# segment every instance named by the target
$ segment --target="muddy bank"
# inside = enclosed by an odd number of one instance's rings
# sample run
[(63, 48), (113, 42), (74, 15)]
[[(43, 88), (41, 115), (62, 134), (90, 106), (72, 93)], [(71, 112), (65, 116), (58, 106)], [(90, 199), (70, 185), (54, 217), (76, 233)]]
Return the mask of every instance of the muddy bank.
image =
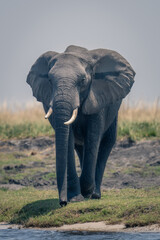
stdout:
[[(40, 188), (50, 188), (56, 189), (55, 160), (55, 152), (54, 139), (49, 137), (41, 137), (37, 138), (31, 138), (20, 140), (0, 141), (0, 156), (3, 163), (0, 170), (2, 174), (0, 181), (0, 186), (13, 189), (28, 186), (32, 186)], [(104, 175), (102, 189), (111, 188), (126, 188), (130, 187), (132, 188), (155, 187), (159, 186), (160, 180), (160, 140), (154, 140), (135, 142), (129, 139), (125, 139), (124, 141), (118, 141), (112, 151), (107, 163)], [(79, 175), (80, 173), (80, 167), (77, 159), (77, 169)]]

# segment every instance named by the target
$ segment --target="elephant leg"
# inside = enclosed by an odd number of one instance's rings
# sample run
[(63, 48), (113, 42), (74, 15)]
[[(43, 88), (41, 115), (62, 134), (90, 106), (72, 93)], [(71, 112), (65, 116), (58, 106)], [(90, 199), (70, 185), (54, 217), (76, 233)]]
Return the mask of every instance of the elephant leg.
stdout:
[(97, 147), (95, 144), (92, 148), (92, 143), (90, 147), (91, 148), (87, 147), (85, 148), (84, 159), (82, 167), (82, 172), (80, 178), (81, 191), (82, 195), (86, 198), (90, 198), (94, 190), (95, 186), (95, 175), (96, 163), (98, 151), (98, 147), (99, 145), (97, 142)]
[(101, 130), (100, 128), (97, 128), (97, 122), (99, 122), (99, 118), (98, 120), (94, 118), (95, 119), (91, 119), (91, 121), (88, 121), (89, 125), (88, 127), (87, 125), (87, 132), (85, 137), (84, 148), (84, 154), (82, 166), (82, 172), (80, 178), (81, 191), (82, 195), (86, 198), (90, 198), (94, 190), (95, 186), (95, 176), (96, 164), (98, 155), (98, 151), (100, 142)]
[(68, 201), (74, 202), (72, 201), (80, 201), (84, 199), (81, 194), (79, 179), (76, 170), (75, 160), (74, 147), (74, 140), (72, 128), (70, 127), (69, 141), (68, 148), (68, 155), (67, 172), (67, 183), (68, 181), (67, 193)]
[(80, 164), (82, 170), (83, 160), (83, 146), (81, 145), (75, 144), (75, 149), (77, 153), (80, 163)]
[(100, 145), (97, 162), (96, 168), (95, 181), (95, 189), (93, 195), (92, 193), (92, 198), (96, 199), (100, 199), (101, 197), (101, 185), (104, 172), (107, 160), (114, 145), (116, 140), (117, 130), (117, 116), (105, 134), (100, 144)]

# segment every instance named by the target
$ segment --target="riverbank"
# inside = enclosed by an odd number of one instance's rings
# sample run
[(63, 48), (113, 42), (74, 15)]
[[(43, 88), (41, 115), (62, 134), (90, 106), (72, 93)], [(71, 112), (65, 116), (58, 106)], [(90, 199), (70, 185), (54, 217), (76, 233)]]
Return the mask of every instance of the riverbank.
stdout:
[(160, 188), (152, 189), (133, 189), (129, 188), (125, 189), (107, 189), (102, 192), (102, 198), (99, 200), (90, 199), (80, 202), (70, 203), (64, 208), (60, 208), (57, 191), (52, 190), (29, 188), (23, 188), (19, 190), (12, 190), (0, 189), (0, 222), (8, 222), (14, 224), (19, 224), (25, 227), (41, 228), (60, 227), (64, 225), (70, 225), (80, 223), (101, 222), (105, 222), (106, 225), (124, 224), (126, 228), (141, 226), (147, 226), (155, 224), (160, 224)]
[[(62, 225), (71, 225), (76, 223), (95, 222), (104, 222), (108, 225), (113, 225), (123, 223), (126, 228), (132, 227), (156, 224), (160, 224), (160, 190), (159, 186), (160, 178), (160, 163), (159, 159), (160, 151), (160, 140), (155, 140), (141, 141), (137, 142), (127, 138), (116, 143), (108, 160), (104, 175), (102, 187), (102, 200), (86, 200), (82, 202), (68, 204), (66, 208), (61, 209), (59, 205), (56, 182), (54, 138), (48, 137), (38, 137), (36, 138), (28, 138), (20, 140), (14, 140), (0, 141), (0, 212), (0, 222), (11, 222), (17, 224), (22, 224), (26, 227), (36, 227), (40, 228), (53, 227), (62, 227)], [(76, 161), (77, 171), (80, 175), (80, 168), (78, 158)]]
[[(123, 224), (108, 225), (104, 222), (88, 222), (90, 223), (86, 223), (78, 224), (80, 223), (69, 225), (64, 225), (61, 227), (42, 228), (35, 228), (33, 229), (44, 230), (54, 231), (67, 232), (91, 232), (89, 233), (97, 232), (95, 233), (102, 232), (100, 233), (105, 232), (155, 232), (160, 233), (160, 225), (156, 224), (155, 224), (148, 226), (137, 227), (129, 228), (125, 228), (127, 227)], [(11, 224), (5, 223), (7, 222), (3, 222), (1, 223), (0, 224), (0, 230), (5, 229), (20, 229), (24, 228), (25, 229), (22, 225)]]

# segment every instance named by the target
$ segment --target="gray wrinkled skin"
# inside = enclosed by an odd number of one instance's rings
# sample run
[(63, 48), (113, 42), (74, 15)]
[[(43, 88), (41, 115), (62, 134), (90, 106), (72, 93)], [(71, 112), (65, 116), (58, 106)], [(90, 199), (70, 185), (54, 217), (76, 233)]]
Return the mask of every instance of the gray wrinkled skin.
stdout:
[[(84, 197), (89, 198), (101, 198), (101, 193), (100, 189), (104, 171), (108, 157), (114, 144), (116, 139), (117, 117), (119, 108), (122, 100), (129, 92), (134, 82), (135, 72), (127, 61), (117, 52), (105, 49), (100, 49), (89, 51), (87, 49), (76, 46), (69, 46), (64, 53), (47, 52), (40, 56), (31, 68), (27, 78), (27, 83), (31, 86), (33, 93), (37, 100), (43, 103), (46, 114), (51, 106), (53, 112), (49, 119), (50, 123), (55, 130), (56, 140), (56, 164), (57, 182), (61, 207), (66, 205), (68, 201), (81, 201)], [(76, 174), (74, 148), (78, 154), (82, 171), (79, 179)], [(78, 115), (75, 121), (70, 125), (63, 124), (71, 118), (73, 110), (78, 108)]]

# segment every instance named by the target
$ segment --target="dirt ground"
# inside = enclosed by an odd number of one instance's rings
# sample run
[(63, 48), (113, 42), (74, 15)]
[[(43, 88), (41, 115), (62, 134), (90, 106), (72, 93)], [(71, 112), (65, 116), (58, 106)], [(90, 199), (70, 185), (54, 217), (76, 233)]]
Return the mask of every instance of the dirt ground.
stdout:
[[(39, 137), (37, 138), (31, 138), (19, 140), (0, 141), (0, 156), (4, 158), (4, 154), (12, 154), (16, 159), (21, 159), (21, 163), (17, 164), (8, 163), (3, 160), (4, 164), (1, 165), (1, 171), (8, 176), (8, 182), (3, 180), (5, 179), (0, 177), (0, 187), (6, 187), (12, 189), (17, 189), (26, 186), (32, 186), (40, 188), (50, 188), (56, 189), (55, 162), (55, 150), (54, 139), (50, 137)], [(160, 181), (160, 140), (152, 140), (136, 142), (126, 138), (125, 140), (117, 142), (111, 153), (107, 163), (102, 185), (102, 189), (115, 188), (138, 188), (159, 187)], [(80, 167), (77, 159), (77, 171), (80, 175)], [(19, 179), (15, 173), (21, 173), (21, 177)], [(31, 169), (35, 171), (30, 176)], [(37, 161), (33, 161), (33, 157), (38, 159)], [(49, 177), (52, 172), (53, 176)], [(26, 162), (22, 162), (24, 158)], [(29, 160), (26, 160), (27, 156)]]

